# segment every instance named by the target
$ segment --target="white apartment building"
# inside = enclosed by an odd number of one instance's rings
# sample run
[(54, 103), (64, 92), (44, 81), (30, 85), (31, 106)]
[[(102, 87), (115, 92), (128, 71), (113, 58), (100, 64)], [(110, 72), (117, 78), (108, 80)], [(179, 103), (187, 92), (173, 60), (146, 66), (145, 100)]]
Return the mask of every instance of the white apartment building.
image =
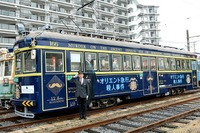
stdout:
[(158, 15), (157, 11), (159, 7), (155, 6), (147, 6), (139, 4), (136, 0), (96, 0), (92, 3), (88, 5), (83, 8), (79, 8), (83, 5), (91, 1), (92, 0), (0, 0), (0, 47), (11, 47), (14, 43), (18, 35), (17, 28), (17, 23), (23, 23), (27, 31), (42, 30), (42, 27), (46, 24), (52, 25), (52, 30), (57, 32), (73, 34), (80, 34), (84, 35), (93, 36), (110, 39), (121, 40), (137, 41), (142, 43), (146, 43), (159, 44), (159, 38), (158, 19), (159, 13)]

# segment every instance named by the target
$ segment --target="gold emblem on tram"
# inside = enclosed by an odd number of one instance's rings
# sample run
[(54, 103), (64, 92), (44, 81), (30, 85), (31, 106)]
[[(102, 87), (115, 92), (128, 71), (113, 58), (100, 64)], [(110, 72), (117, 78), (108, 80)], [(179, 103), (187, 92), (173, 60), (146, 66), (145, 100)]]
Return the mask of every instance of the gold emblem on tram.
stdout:
[(131, 90), (136, 90), (138, 85), (137, 83), (137, 79), (135, 78), (131, 78), (129, 82), (130, 82), (129, 86)]
[(53, 94), (58, 95), (58, 94), (62, 89), (65, 85), (62, 81), (58, 76), (54, 75), (50, 81), (46, 84), (46, 86)]
[(150, 73), (147, 78), (147, 80), (149, 84), (148, 88), (151, 92), (152, 94), (153, 87), (152, 83), (154, 79), (152, 75)]
[(51, 83), (53, 84), (49, 84), (49, 88), (51, 88), (51, 89), (56, 87), (61, 88), (62, 86), (62, 84), (56, 83)]
[(191, 79), (189, 73), (186, 77), (186, 82), (187, 84), (191, 83)]

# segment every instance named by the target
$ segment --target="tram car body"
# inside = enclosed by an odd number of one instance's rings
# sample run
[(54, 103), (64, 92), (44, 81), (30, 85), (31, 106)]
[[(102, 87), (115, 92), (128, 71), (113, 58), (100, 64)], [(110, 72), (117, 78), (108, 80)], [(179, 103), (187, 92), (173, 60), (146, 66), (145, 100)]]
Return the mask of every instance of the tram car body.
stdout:
[[(15, 80), (15, 93), (16, 95), (12, 102), (15, 107), (15, 113), (23, 117), (32, 118), (37, 114), (52, 111), (74, 108), (78, 106), (76, 97), (75, 96), (75, 85), (69, 81), (80, 69), (84, 71), (86, 77), (90, 83), (90, 99), (89, 108), (96, 109), (103, 107), (113, 106), (122, 100), (137, 98), (154, 95), (171, 95), (188, 90), (192, 90), (197, 88), (197, 63), (196, 56), (192, 53), (175, 49), (149, 45), (142, 45), (135, 42), (116, 41), (110, 40), (87, 37), (55, 33), (47, 31), (41, 32), (34, 32), (27, 35), (18, 40), (14, 45), (15, 63), (16, 68), (14, 82)], [(93, 66), (87, 66), (87, 62), (85, 62), (90, 54), (90, 61)]]
[(6, 48), (1, 48), (0, 51), (0, 106), (4, 108), (8, 109), (12, 106), (11, 104), (11, 100), (14, 96), (14, 86), (13, 82), (14, 74), (14, 65), (13, 67), (14, 61), (13, 50), (11, 47), (10, 49)]
[(197, 62), (198, 66), (197, 65), (198, 68), (198, 73), (197, 71), (198, 81), (198, 85), (200, 85), (200, 53), (195, 53), (197, 56), (197, 60), (198, 64)]

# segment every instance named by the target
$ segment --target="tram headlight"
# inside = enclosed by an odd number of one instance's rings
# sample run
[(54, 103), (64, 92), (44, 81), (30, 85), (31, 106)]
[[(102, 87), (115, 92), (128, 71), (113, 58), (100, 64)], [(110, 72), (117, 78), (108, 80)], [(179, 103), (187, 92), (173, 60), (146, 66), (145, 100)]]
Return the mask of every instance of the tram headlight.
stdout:
[(15, 95), (16, 99), (19, 99), (20, 97), (20, 88), (19, 84), (16, 84), (15, 87)]

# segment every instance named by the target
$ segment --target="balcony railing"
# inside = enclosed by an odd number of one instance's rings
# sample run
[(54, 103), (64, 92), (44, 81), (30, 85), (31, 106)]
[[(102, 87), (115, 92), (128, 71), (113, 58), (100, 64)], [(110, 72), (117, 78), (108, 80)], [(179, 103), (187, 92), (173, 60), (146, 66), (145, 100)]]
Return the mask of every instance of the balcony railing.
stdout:
[(0, 0), (0, 1), (12, 3), (16, 3), (16, 1), (14, 0)]
[(14, 44), (16, 40), (17, 39), (11, 38), (0, 38), (0, 43), (10, 43)]
[(11, 30), (16, 30), (16, 29), (15, 25), (4, 24), (0, 23), (0, 29)]
[(1, 10), (0, 8), (0, 15), (11, 16), (16, 17), (16, 12), (7, 10)]

